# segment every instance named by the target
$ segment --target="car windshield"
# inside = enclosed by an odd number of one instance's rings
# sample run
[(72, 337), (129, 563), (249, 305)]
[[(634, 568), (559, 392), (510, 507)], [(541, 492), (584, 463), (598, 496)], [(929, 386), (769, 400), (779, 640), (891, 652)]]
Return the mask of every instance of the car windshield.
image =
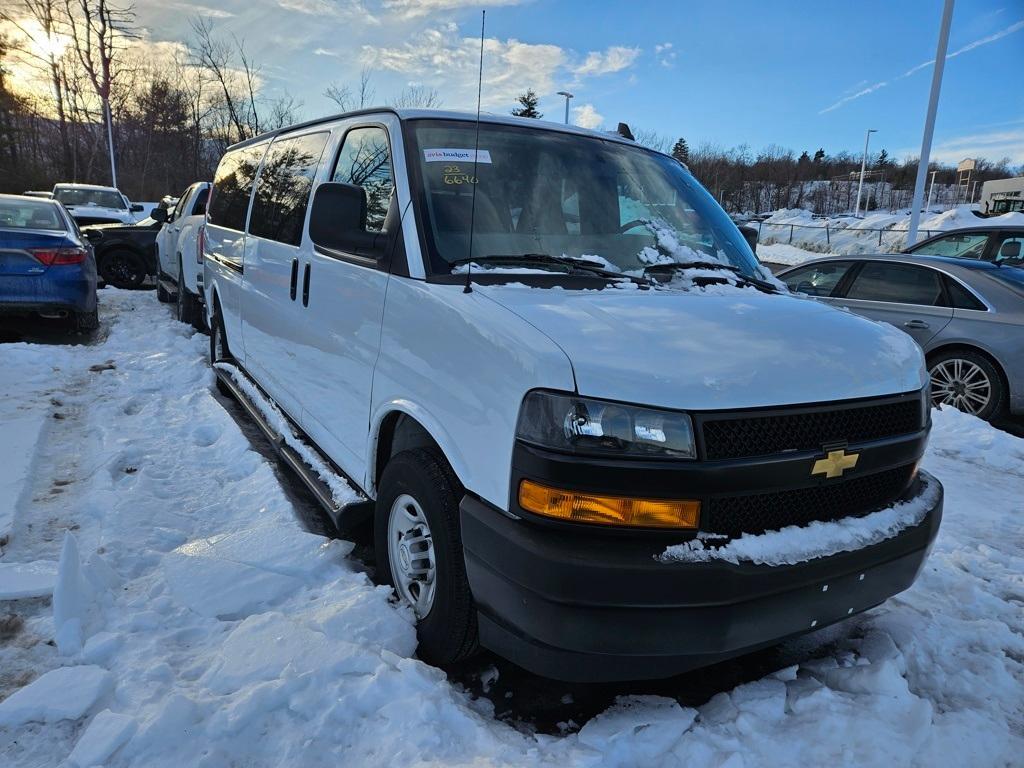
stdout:
[(55, 193), (56, 199), (66, 206), (96, 206), (115, 209), (126, 209), (122, 196), (114, 190), (104, 190), (73, 188), (58, 188)]
[[(538, 262), (528, 266), (544, 268), (537, 257), (585, 259), (611, 271), (638, 275), (656, 264), (722, 265), (752, 277), (760, 275), (758, 262), (740, 232), (716, 202), (686, 170), (672, 158), (614, 140), (514, 126), (482, 123), (479, 130), (479, 153), (474, 177), (475, 123), (461, 121), (414, 120), (407, 123), (414, 181), (419, 191), (432, 272), (447, 275), (457, 263), (501, 257), (504, 270), (515, 263), (515, 257), (532, 257)], [(471, 215), (473, 219), (472, 255), (469, 251)], [(472, 190), (476, 187), (475, 214)]]
[(66, 227), (57, 208), (54, 203), (25, 199), (23, 200), (0, 200), (0, 228), (17, 229), (40, 229), (64, 231)]

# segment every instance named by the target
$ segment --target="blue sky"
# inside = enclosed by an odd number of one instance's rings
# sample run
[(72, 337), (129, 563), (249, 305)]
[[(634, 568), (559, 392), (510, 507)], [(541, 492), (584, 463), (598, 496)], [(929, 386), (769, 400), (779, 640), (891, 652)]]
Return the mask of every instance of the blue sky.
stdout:
[[(334, 109), (321, 93), (330, 81), (355, 84), (363, 67), (370, 67), (379, 102), (414, 83), (436, 88), (447, 108), (473, 107), (481, 6), (488, 8), (484, 98), (486, 110), (507, 113), (515, 94), (531, 86), (542, 96), (541, 108), (547, 118), (561, 119), (563, 107), (557, 90), (575, 92), (573, 119), (584, 124), (613, 126), (620, 120), (673, 137), (685, 136), (692, 147), (707, 141), (724, 147), (747, 144), (754, 152), (772, 143), (797, 150), (860, 151), (866, 127), (877, 128), (871, 146), (897, 156), (918, 153), (934, 57), (942, 0), (858, 0), (854, 2), (719, 0), (712, 2), (612, 2), (608, 0), (500, 0), (486, 4), (454, 0), (136, 0), (139, 19), (155, 41), (185, 41), (190, 13), (212, 13), (218, 32), (242, 37), (262, 63), (268, 93), (288, 93), (302, 100), (304, 118), (329, 113)], [(1024, 163), (1024, 2), (1020, 0), (957, 0), (952, 29), (947, 65), (937, 123), (933, 158), (954, 162), (968, 155)]]

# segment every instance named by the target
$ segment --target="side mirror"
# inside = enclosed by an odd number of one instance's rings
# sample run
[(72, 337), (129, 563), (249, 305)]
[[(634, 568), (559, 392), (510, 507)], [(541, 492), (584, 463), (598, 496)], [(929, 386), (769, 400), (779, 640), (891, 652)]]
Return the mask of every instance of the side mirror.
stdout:
[(130, 206), (130, 211), (134, 213), (141, 212), (144, 210), (144, 206), (137, 203)]
[(386, 238), (381, 234), (366, 231), (367, 209), (366, 193), (362, 187), (344, 183), (330, 182), (319, 184), (314, 193), (309, 228), (310, 237), (314, 245), (323, 248), (373, 258), (383, 255), (383, 244)]
[(168, 222), (168, 211), (164, 208), (157, 207), (151, 211), (150, 216), (152, 218), (157, 222), (162, 224)]
[(738, 228), (752, 250), (756, 255), (758, 239), (758, 231), (756, 228), (749, 226), (739, 226)]
[(95, 245), (102, 241), (103, 237), (102, 231), (94, 229), (83, 229), (83, 234), (89, 243)]

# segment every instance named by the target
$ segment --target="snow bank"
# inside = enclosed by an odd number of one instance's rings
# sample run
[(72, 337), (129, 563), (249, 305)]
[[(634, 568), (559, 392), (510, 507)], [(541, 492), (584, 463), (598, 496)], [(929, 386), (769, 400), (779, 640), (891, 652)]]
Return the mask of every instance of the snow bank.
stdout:
[[(9, 539), (14, 522), (16, 507), (22, 502), (26, 484), (30, 477), (33, 460), (41, 432), (47, 422), (48, 415), (40, 408), (16, 413), (13, 418), (0, 419), (0, 433), (2, 437), (4, 450), (3, 459), (0, 463), (0, 547)], [(0, 376), (0, 385), (6, 377)]]
[(668, 547), (657, 559), (666, 562), (706, 562), (712, 560), (722, 560), (734, 563), (745, 562), (768, 565), (796, 564), (846, 551), (852, 551), (879, 543), (921, 523), (929, 509), (939, 497), (939, 487), (929, 475), (921, 473), (925, 487), (921, 495), (910, 501), (897, 504), (862, 517), (853, 517), (827, 522), (816, 521), (804, 526), (791, 526), (757, 535), (746, 534), (720, 545), (721, 538), (710, 534), (699, 534), (697, 539)]
[(115, 713), (104, 709), (94, 717), (68, 757), (68, 764), (74, 768), (88, 768), (102, 764), (131, 737), (137, 725), (136, 721), (130, 716)]
[[(775, 212), (760, 225), (758, 252), (763, 261), (775, 261), (768, 255), (795, 258), (798, 254), (793, 251), (765, 251), (763, 247), (781, 244), (788, 245), (816, 254), (828, 253), (846, 255), (898, 252), (905, 248), (910, 216), (908, 210), (893, 214), (881, 211), (872, 212), (861, 218), (842, 216), (818, 219), (805, 209), (785, 209)], [(1024, 214), (1014, 213), (985, 219), (974, 215), (970, 207), (962, 205), (938, 214), (923, 214), (919, 224), (919, 238), (923, 239), (947, 230), (965, 227), (1001, 225), (1024, 226)], [(800, 263), (795, 261), (780, 261), (776, 263)], [(880, 238), (878, 230), (883, 230)]]

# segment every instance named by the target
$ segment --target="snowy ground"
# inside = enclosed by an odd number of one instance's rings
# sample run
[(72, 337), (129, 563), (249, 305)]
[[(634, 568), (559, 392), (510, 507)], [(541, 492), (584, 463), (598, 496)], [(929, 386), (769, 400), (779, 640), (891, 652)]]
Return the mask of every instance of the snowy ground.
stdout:
[[(946, 515), (937, 543), (915, 587), (880, 608), (782, 648), (783, 667), (756, 668), (755, 680), (693, 696), (694, 675), (660, 683), (618, 686), (596, 715), (541, 732), (530, 727), (527, 712), (473, 692), (505, 686), (502, 701), (521, 698), (500, 665), (457, 680), (414, 659), (415, 637), (409, 614), (371, 583), (350, 545), (304, 531), (289, 491), (213, 390), (204, 337), (175, 322), (151, 293), (102, 291), (102, 328), (96, 343), (73, 346), (16, 343), (0, 345), (0, 438), (4, 451), (0, 481), (11, 518), (0, 566), (0, 613), (0, 766), (318, 766), (467, 765), (650, 766), (675, 765), (1021, 765), (1024, 740), (1024, 442), (957, 412), (939, 412), (925, 467), (946, 484)], [(578, 687), (520, 676), (521, 687), (572, 707)]]

